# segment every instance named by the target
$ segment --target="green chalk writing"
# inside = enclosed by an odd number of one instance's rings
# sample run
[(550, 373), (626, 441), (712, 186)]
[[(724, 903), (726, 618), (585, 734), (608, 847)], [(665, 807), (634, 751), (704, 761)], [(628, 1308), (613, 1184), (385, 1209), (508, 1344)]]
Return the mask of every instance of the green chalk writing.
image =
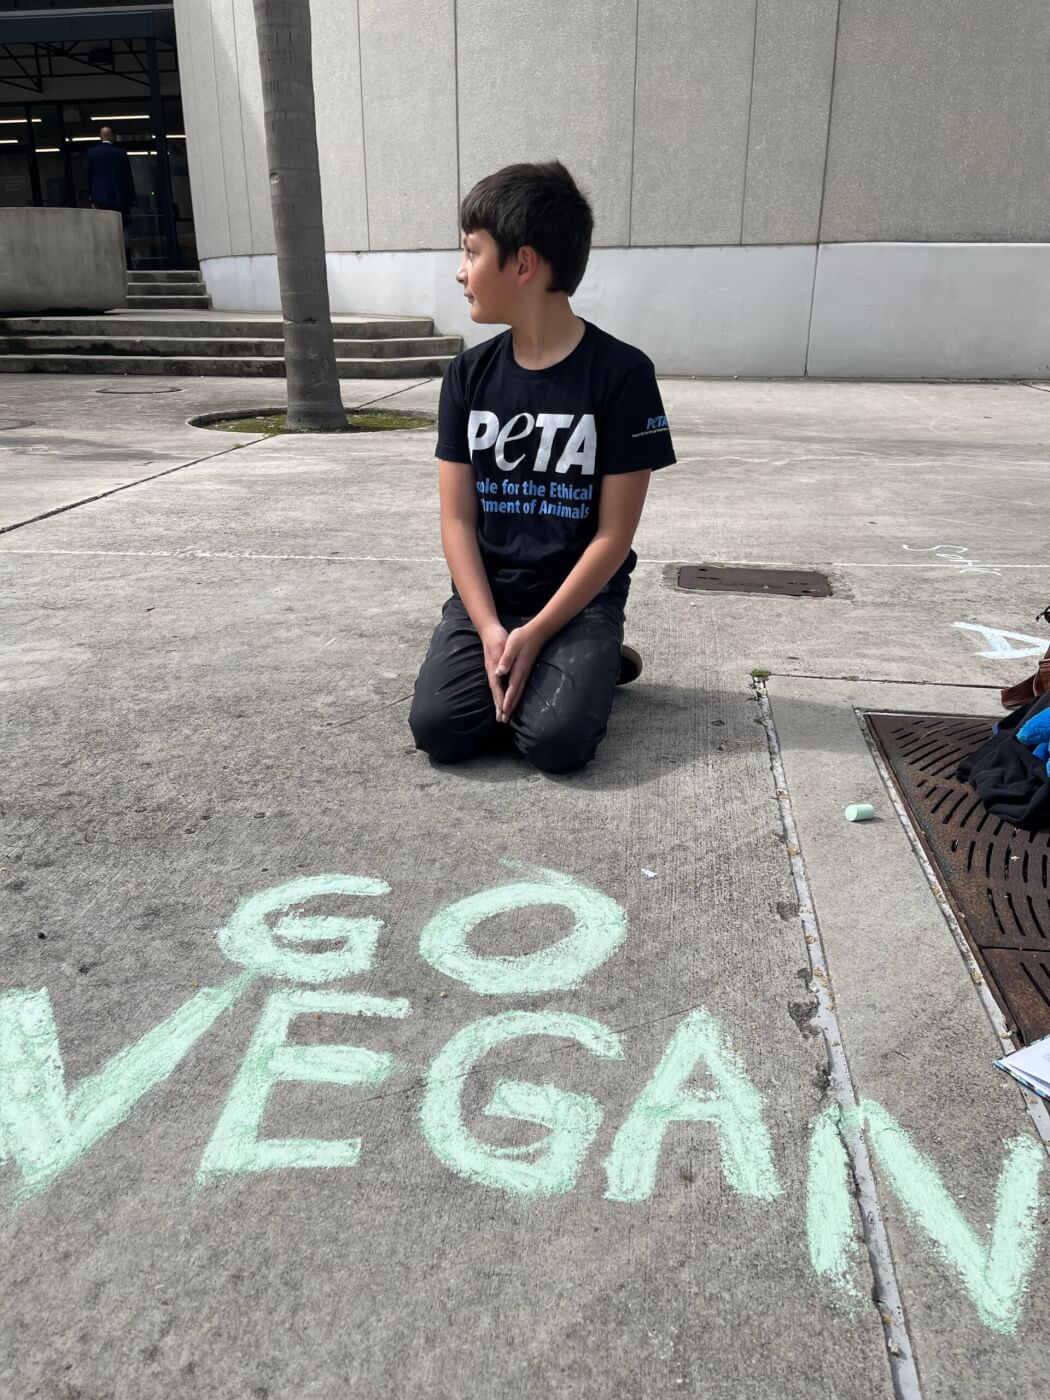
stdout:
[(48, 991), (15, 990), (0, 996), (0, 1157), (14, 1159), (22, 1170), (23, 1184), (19, 1199), (44, 1189), (125, 1118), (140, 1098), (167, 1076), (218, 1017), (235, 1004), (253, 978), (244, 972), (217, 987), (202, 990), (140, 1040), (119, 1052), (97, 1073), (83, 1080), (67, 1095), (57, 1030)]
[(855, 1296), (860, 1296), (852, 1280), (853, 1205), (843, 1133), (867, 1129), (874, 1157), (912, 1224), (928, 1236), (943, 1262), (958, 1276), (985, 1326), (1005, 1334), (1016, 1331), (1034, 1263), (1038, 1238), (1039, 1178), (1045, 1163), (1045, 1150), (1033, 1137), (1017, 1136), (1008, 1145), (996, 1188), (994, 1213), (987, 1244), (982, 1243), (950, 1195), (933, 1163), (916, 1147), (908, 1133), (882, 1105), (866, 1099), (845, 1116), (834, 1106), (815, 1118), (810, 1147), (807, 1199), (807, 1233), (811, 1263), (817, 1274)]
[[(653, 1191), (662, 1141), (669, 1124), (676, 1121), (711, 1122), (718, 1127), (722, 1168), (728, 1182), (737, 1192), (769, 1201), (782, 1193), (773, 1161), (771, 1139), (763, 1117), (761, 1099), (716, 1019), (701, 1008), (679, 1023), (658, 1066), (617, 1133), (605, 1164), (608, 1186), (604, 1197), (618, 1201), (645, 1200)], [(699, 1062), (705, 1066), (714, 1081), (716, 1092), (702, 1097), (684, 1087)]]
[(499, 1080), (483, 1113), (537, 1123), (550, 1130), (544, 1138), (521, 1147), (504, 1148), (487, 1145), (475, 1137), (463, 1123), (461, 1101), (468, 1073), (495, 1046), (527, 1035), (574, 1039), (597, 1057), (622, 1059), (620, 1039), (602, 1023), (572, 1014), (516, 1011), (484, 1018), (464, 1028), (449, 1041), (435, 1059), (428, 1074), (421, 1114), (423, 1135), (437, 1157), (453, 1171), (472, 1182), (526, 1198), (563, 1193), (573, 1189), (582, 1162), (593, 1141), (602, 1120), (602, 1109), (592, 1097), (563, 1091), (552, 1085)]
[(265, 1004), (248, 1049), (197, 1173), (198, 1186), (224, 1176), (275, 1168), (355, 1166), (360, 1156), (360, 1138), (333, 1140), (293, 1139), (260, 1139), (259, 1135), (271, 1089), (276, 1083), (291, 1081), (324, 1082), (350, 1087), (379, 1084), (404, 1067), (393, 1055), (345, 1045), (288, 1046), (285, 1042), (292, 1019), (307, 1013), (404, 1018), (411, 1012), (408, 1001), (318, 990), (295, 989), (273, 992)]
[(863, 1101), (847, 1118), (847, 1124), (866, 1125), (875, 1158), (910, 1220), (930, 1238), (943, 1261), (957, 1274), (984, 1324), (997, 1331), (1010, 1334), (1016, 1330), (1035, 1259), (1037, 1238), (1036, 1217), (1039, 1205), (1039, 1179), (1046, 1160), (1045, 1148), (1031, 1136), (1019, 1135), (1008, 1144), (996, 1187), (994, 1212), (987, 1244), (982, 1243), (951, 1197), (933, 1163), (917, 1149), (908, 1134), (885, 1108), (873, 1101)]
[(860, 1303), (863, 1296), (853, 1281), (856, 1245), (856, 1223), (848, 1157), (840, 1129), (841, 1112), (837, 1105), (833, 1105), (813, 1118), (809, 1148), (806, 1199), (806, 1232), (810, 1260), (816, 1275), (835, 1286), (841, 1296)]
[[(412, 1010), (406, 1000), (339, 992), (313, 985), (370, 971), (383, 924), (378, 918), (308, 914), (300, 907), (320, 897), (378, 897), (391, 892), (383, 880), (328, 874), (298, 879), (247, 897), (217, 934), (223, 953), (245, 969), (221, 985), (199, 991), (168, 1017), (67, 1092), (59, 1038), (47, 989), (0, 993), (0, 1160), (13, 1163), (22, 1178), (12, 1193), (16, 1204), (46, 1189), (128, 1116), (142, 1097), (169, 1076), (221, 1014), (233, 1007), (260, 973), (284, 982), (266, 1001), (198, 1169), (197, 1185), (277, 1168), (354, 1166), (362, 1154), (360, 1137), (271, 1139), (262, 1134), (273, 1087), (286, 1082), (326, 1083), (351, 1088), (375, 1087), (407, 1067), (392, 1054), (346, 1044), (288, 1044), (290, 1026), (302, 1014), (334, 1014), (403, 1020)], [(806, 1190), (806, 1237), (812, 1270), (841, 1296), (861, 1303), (858, 1218), (851, 1188), (849, 1151), (866, 1131), (881, 1185), (898, 1198), (907, 1217), (961, 1284), (985, 1326), (1004, 1334), (1016, 1331), (1036, 1259), (1044, 1149), (1032, 1136), (1017, 1136), (1006, 1145), (987, 1231), (973, 1229), (932, 1164), (900, 1124), (878, 1103), (863, 1100), (851, 1113), (827, 1107), (811, 1123)], [(498, 1079), (482, 1114), (536, 1125), (546, 1131), (525, 1146), (496, 1146), (477, 1138), (464, 1122), (464, 1094), (485, 1055), (510, 1041), (535, 1037), (571, 1041), (600, 1059), (623, 1060), (621, 1037), (599, 1021), (570, 1013), (512, 1010), (477, 1020), (453, 1035), (432, 1061), (419, 1116), (425, 1140), (443, 1165), (467, 1180), (526, 1200), (572, 1191), (604, 1117), (596, 1099), (543, 1082)], [(503, 862), (522, 872), (517, 882), (478, 893), (441, 909), (420, 934), (420, 955), (434, 967), (481, 995), (530, 996), (573, 988), (617, 951), (629, 931), (625, 912), (614, 900), (565, 874)], [(715, 1128), (724, 1178), (735, 1192), (768, 1202), (782, 1195), (760, 1096), (719, 1022), (701, 1007), (680, 1021), (654, 1071), (616, 1133), (605, 1162), (606, 1200), (645, 1201), (654, 1190), (665, 1134), (674, 1123), (709, 1123)], [(467, 941), (486, 920), (530, 908), (570, 911), (573, 929), (539, 951), (515, 957), (483, 955)], [(310, 952), (319, 941), (337, 945)]]
[[(218, 935), (220, 947), (231, 960), (270, 977), (313, 983), (359, 974), (370, 969), (382, 923), (381, 919), (290, 915), (286, 911), (313, 898), (328, 895), (382, 896), (391, 892), (385, 881), (363, 877), (327, 874), (300, 878), (243, 899)], [(294, 943), (339, 939), (343, 946), (335, 951), (304, 952), (275, 941), (279, 938)], [(284, 915), (271, 930), (267, 916), (276, 912)]]
[[(604, 894), (556, 871), (534, 870), (535, 879), (482, 891), (443, 908), (425, 927), (420, 936), (420, 955), (442, 972), (484, 995), (531, 995), (577, 987), (587, 974), (614, 954), (628, 933), (628, 921), (621, 906)], [(544, 905), (563, 906), (576, 916), (572, 932), (555, 944), (532, 953), (515, 957), (478, 955), (468, 947), (467, 937), (480, 923), (499, 914)]]

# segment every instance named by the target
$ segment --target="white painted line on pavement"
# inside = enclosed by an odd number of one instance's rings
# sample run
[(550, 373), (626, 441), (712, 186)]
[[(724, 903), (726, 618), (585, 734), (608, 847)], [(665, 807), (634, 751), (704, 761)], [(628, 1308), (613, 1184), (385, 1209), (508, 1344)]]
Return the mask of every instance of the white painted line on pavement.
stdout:
[[(33, 549), (0, 547), (0, 553), (27, 555), (67, 555), (90, 556), (222, 559), (236, 559), (324, 561), (341, 563), (378, 562), (386, 563), (445, 562), (442, 556), (361, 556), (334, 554), (267, 553), (251, 551), (215, 551), (188, 549), (171, 551), (153, 550)], [(720, 560), (725, 566), (793, 569), (815, 566), (828, 569), (875, 570), (879, 569), (958, 572), (951, 564), (913, 563), (881, 563), (830, 561), (810, 561), (804, 565), (797, 562), (738, 560)], [(1050, 570), (1050, 563), (1013, 564), (1000, 563), (986, 567), (1022, 570)], [(639, 560), (639, 565), (664, 566), (684, 563), (682, 558), (656, 558), (647, 556)]]
[(235, 559), (269, 561), (318, 561), (348, 563), (369, 562), (392, 563), (445, 563), (443, 556), (348, 556), (336, 554), (308, 554), (212, 551), (190, 549), (170, 551), (151, 550), (24, 549), (0, 549), (5, 554), (38, 555), (65, 555), (111, 557), (194, 559)]

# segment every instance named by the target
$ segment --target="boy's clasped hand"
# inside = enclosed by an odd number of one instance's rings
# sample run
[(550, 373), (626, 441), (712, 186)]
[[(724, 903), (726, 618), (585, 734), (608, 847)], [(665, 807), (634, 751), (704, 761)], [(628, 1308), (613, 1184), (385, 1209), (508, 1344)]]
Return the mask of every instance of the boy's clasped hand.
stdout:
[(543, 644), (543, 638), (525, 624), (508, 633), (501, 625), (495, 625), (483, 635), (486, 670), (495, 705), (497, 722), (506, 723), (518, 702)]

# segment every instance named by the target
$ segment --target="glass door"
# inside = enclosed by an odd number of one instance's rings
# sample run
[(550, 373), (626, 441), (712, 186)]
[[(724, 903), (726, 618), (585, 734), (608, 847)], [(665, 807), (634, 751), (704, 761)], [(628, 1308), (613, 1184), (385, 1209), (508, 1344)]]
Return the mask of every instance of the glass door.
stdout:
[(181, 97), (169, 97), (164, 100), (163, 106), (171, 187), (172, 205), (180, 263), (186, 266), (197, 266), (197, 257), (184, 122)]
[(114, 143), (125, 150), (129, 158), (135, 190), (135, 202), (130, 211), (126, 236), (129, 269), (165, 268), (172, 264), (163, 205), (162, 168), (160, 158), (161, 142), (150, 114), (148, 98), (126, 100), (101, 99), (93, 103), (64, 104), (62, 110), (65, 133), (69, 144), (76, 152), (73, 161), (77, 204), (90, 204), (88, 184), (88, 151), (99, 142), (101, 130), (107, 126), (112, 130)]
[(52, 207), (67, 207), (74, 203), (69, 149), (65, 140), (60, 106), (35, 105), (32, 109), (33, 116), (32, 137), (35, 151), (39, 188), (39, 204)]
[(0, 106), (0, 207), (18, 207), (35, 203), (33, 185), (31, 143), (30, 139), (31, 121), (27, 116), (24, 108)]
[(88, 179), (88, 151), (97, 144), (102, 127), (112, 127), (115, 143), (127, 150), (135, 189), (135, 204), (130, 213), (127, 235), (129, 266), (142, 268), (196, 265), (197, 259), (181, 102), (178, 97), (166, 97), (151, 119), (148, 101), (73, 101), (0, 105), (0, 206), (90, 207)]

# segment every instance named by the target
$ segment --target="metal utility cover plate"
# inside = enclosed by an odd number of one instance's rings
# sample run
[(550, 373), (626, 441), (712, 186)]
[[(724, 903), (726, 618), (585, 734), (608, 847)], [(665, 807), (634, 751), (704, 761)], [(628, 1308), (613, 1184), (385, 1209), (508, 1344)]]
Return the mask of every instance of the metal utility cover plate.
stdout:
[(684, 565), (678, 569), (677, 584), (680, 589), (755, 594), (765, 593), (799, 597), (827, 597), (833, 595), (829, 579), (820, 572), (751, 567), (723, 566), (703, 563), (696, 565)]
[(1050, 899), (1047, 885), (1050, 862), (1050, 832), (1022, 831), (988, 813), (972, 788), (954, 777), (958, 762), (990, 736), (993, 721), (986, 718), (930, 715), (868, 713), (865, 718), (901, 793), (927, 854), (1009, 1025), (1026, 1044), (1050, 1033)]

